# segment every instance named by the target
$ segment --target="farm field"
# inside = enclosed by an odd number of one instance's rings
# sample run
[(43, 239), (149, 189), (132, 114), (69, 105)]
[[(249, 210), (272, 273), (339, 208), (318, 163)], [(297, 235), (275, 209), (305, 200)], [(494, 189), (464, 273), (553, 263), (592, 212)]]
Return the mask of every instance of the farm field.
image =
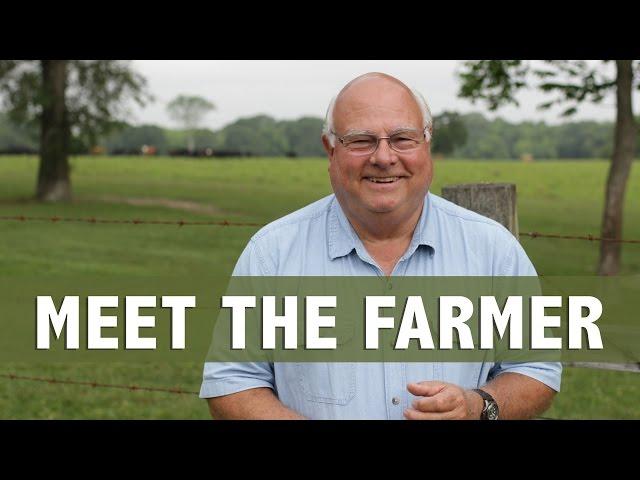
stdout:
[[(0, 216), (77, 217), (124, 219), (246, 222), (264, 224), (331, 193), (325, 159), (282, 159), (274, 158), (213, 160), (152, 157), (72, 157), (73, 202), (66, 204), (39, 204), (32, 201), (37, 170), (37, 157), (0, 157)], [(235, 226), (194, 226), (26, 222), (0, 221), (0, 272), (3, 276), (48, 274), (185, 275), (204, 270), (227, 276), (249, 238), (259, 227)], [(517, 184), (520, 232), (599, 235), (607, 167), (607, 161), (548, 161), (523, 164), (517, 162), (446, 160), (435, 163), (435, 176), (431, 191), (438, 195), (443, 185), (474, 182), (508, 182)], [(0, 418), (142, 418), (184, 419), (209, 418), (205, 402), (193, 395), (56, 384), (0, 377)], [(545, 418), (640, 418), (640, 374), (573, 368), (566, 368), (563, 377), (563, 389)], [(11, 374), (92, 382), (182, 389), (195, 392), (200, 388), (201, 364), (145, 365), (63, 365), (1, 364), (0, 375)], [(522, 237), (521, 242), (539, 272), (545, 275), (595, 275), (599, 244), (587, 241)], [(635, 164), (627, 191), (624, 238), (640, 239), (640, 172)], [(623, 245), (623, 275), (640, 275), (640, 245)]]

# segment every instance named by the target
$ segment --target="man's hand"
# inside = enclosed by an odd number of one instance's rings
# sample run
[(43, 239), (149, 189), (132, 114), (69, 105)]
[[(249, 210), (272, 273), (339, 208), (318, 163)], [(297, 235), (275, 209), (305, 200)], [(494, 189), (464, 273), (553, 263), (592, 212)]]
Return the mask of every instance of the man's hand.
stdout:
[(417, 383), (410, 383), (407, 387), (408, 391), (416, 396), (423, 397), (414, 400), (411, 408), (406, 409), (404, 413), (405, 418), (411, 420), (428, 420), (479, 419), (484, 403), (479, 394), (470, 390), (466, 390), (456, 385), (438, 381), (426, 381)]

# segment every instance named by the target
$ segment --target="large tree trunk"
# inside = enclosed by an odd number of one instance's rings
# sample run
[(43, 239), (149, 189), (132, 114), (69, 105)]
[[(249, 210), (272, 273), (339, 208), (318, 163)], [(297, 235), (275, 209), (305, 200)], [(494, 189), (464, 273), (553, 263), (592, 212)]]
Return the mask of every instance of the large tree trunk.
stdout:
[(65, 94), (67, 78), (67, 62), (63, 60), (42, 60), (43, 96), (41, 126), (40, 153), (40, 164), (37, 185), (37, 198), (42, 201), (47, 201), (51, 202), (69, 200), (71, 196), (70, 171), (68, 159), (70, 133), (68, 123), (65, 98)]
[[(608, 176), (601, 236), (605, 238), (622, 239), (624, 196), (636, 145), (636, 127), (632, 109), (632, 89), (633, 73), (631, 60), (616, 60), (617, 74), (616, 84), (617, 96), (617, 111), (615, 131), (614, 149)], [(621, 251), (621, 244), (617, 242), (601, 241), (600, 256), (598, 274), (603, 275), (615, 275), (619, 272)]]

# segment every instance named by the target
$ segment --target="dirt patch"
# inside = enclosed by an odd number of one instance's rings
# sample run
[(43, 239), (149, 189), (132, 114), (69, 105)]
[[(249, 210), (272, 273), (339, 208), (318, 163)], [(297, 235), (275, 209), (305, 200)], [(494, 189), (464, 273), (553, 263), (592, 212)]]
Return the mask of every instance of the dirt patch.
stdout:
[(118, 203), (136, 206), (143, 206), (154, 207), (158, 206), (178, 210), (201, 214), (216, 216), (224, 213), (222, 210), (214, 206), (186, 200), (182, 200), (158, 197), (126, 197), (111, 195), (103, 195), (92, 199), (108, 203)]
[[(71, 203), (77, 204), (87, 201), (91, 201), (147, 207), (161, 207), (205, 215), (216, 216), (224, 215), (228, 213), (212, 205), (191, 201), (159, 197), (128, 197), (112, 195), (103, 195), (99, 196), (82, 196), (74, 197)], [(35, 205), (40, 203), (33, 197), (22, 197), (20, 198), (0, 199), (0, 206), (12, 205)]]

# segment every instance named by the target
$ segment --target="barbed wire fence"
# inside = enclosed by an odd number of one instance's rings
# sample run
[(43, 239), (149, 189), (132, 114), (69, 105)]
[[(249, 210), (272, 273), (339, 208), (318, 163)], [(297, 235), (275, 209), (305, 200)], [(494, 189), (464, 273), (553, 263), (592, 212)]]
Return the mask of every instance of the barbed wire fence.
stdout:
[[(51, 217), (15, 215), (16, 216), (0, 216), (0, 221), (33, 222), (68, 223), (109, 224), (152, 225), (195, 226), (254, 227), (262, 227), (266, 225), (262, 223), (229, 221), (230, 220), (206, 221), (172, 220), (140, 219), (111, 219), (91, 217), (71, 217), (49, 216)], [(572, 240), (584, 240), (592, 242), (610, 242), (626, 244), (640, 244), (640, 239), (630, 239), (606, 238), (589, 234), (571, 235), (556, 233), (547, 233), (535, 231), (529, 232), (518, 232), (520, 237), (559, 239)]]
[[(17, 222), (81, 223), (94, 224), (145, 225), (158, 225), (183, 227), (190, 226), (256, 227), (263, 227), (263, 223), (228, 221), (230, 220), (206, 221), (169, 220), (145, 219), (113, 219), (89, 217), (34, 216), (14, 215), (12, 216), (0, 216), (0, 221)], [(95, 388), (104, 388), (121, 389), (131, 392), (157, 392), (182, 395), (197, 395), (198, 391), (188, 390), (178, 387), (158, 387), (129, 384), (105, 383), (94, 381), (83, 381), (50, 377), (30, 376), (13, 373), (3, 373), (0, 377), (10, 381), (40, 382), (55, 385), (71, 385)], [(532, 231), (532, 232), (519, 232), (520, 237), (572, 240), (579, 240), (593, 242), (612, 242), (630, 244), (640, 244), (640, 239), (624, 239), (604, 238), (590, 234), (572, 235)], [(612, 370), (640, 372), (640, 364), (597, 364), (576, 362), (567, 365), (576, 367), (597, 368)]]
[[(0, 222), (14, 222), (82, 223), (97, 225), (104, 224), (142, 226), (170, 226), (187, 227), (210, 226), (233, 227), (264, 227), (264, 223), (234, 221), (228, 220), (205, 221), (144, 219), (139, 218), (127, 219), (120, 219), (88, 217), (40, 216), (11, 215), (1, 215)], [(52, 385), (70, 385), (87, 388), (121, 389), (130, 392), (152, 392), (179, 395), (198, 395), (197, 391), (185, 389), (178, 387), (161, 387), (132, 384), (107, 383), (95, 381), (86, 381), (49, 377), (22, 375), (15, 373), (0, 373), (0, 378), (13, 382), (31, 382), (46, 383)], [(518, 238), (569, 240), (596, 242), (611, 242), (623, 244), (640, 244), (640, 239), (605, 238), (588, 233), (582, 234), (575, 234), (553, 233), (534, 231), (528, 232), (518, 232), (517, 225), (517, 215), (514, 208), (512, 212), (506, 212), (507, 216), (515, 217), (515, 228), (510, 229)], [(640, 372), (640, 364), (615, 364), (574, 362), (565, 364), (569, 366), (623, 371)], [(483, 184), (479, 186), (485, 191), (487, 185)], [(513, 195), (513, 202), (515, 207), (515, 189)], [(511, 197), (511, 192), (507, 192), (506, 196)], [(469, 185), (462, 188), (468, 189)], [(505, 192), (499, 192), (500, 196)]]

